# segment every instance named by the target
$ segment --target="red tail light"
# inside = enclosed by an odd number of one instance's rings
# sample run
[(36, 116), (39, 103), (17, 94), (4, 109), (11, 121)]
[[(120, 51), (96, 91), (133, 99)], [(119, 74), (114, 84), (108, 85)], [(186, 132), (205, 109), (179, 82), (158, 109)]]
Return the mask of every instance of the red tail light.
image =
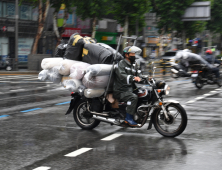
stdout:
[(70, 96), (71, 96), (76, 92), (71, 92)]

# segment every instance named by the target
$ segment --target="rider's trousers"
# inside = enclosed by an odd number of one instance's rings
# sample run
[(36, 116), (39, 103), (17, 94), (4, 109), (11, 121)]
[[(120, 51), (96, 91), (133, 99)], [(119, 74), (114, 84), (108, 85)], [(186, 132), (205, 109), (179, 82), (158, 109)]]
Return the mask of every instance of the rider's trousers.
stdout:
[(116, 95), (119, 101), (125, 102), (127, 103), (127, 107), (126, 112), (131, 115), (134, 115), (136, 111), (137, 101), (138, 103), (138, 98), (136, 94), (129, 92), (124, 92), (122, 93), (121, 93), (117, 95)]

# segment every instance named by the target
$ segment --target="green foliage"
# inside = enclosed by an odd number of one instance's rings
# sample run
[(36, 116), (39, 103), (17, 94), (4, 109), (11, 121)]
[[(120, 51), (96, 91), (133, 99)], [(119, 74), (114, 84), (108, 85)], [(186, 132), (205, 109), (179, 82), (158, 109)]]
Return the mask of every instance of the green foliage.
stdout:
[(87, 18), (94, 18), (101, 19), (102, 16), (106, 15), (108, 11), (108, 7), (109, 5), (107, 1), (108, 0), (76, 0), (74, 1), (76, 8), (77, 6), (76, 12), (77, 16), (81, 17), (84, 21)]
[(178, 1), (172, 0), (151, 0), (153, 8), (153, 12), (156, 12), (158, 17), (160, 17), (159, 21), (158, 22), (158, 28), (163, 29), (165, 29), (162, 31), (170, 32), (168, 31), (177, 30), (183, 28), (183, 22), (181, 21), (181, 17), (184, 13), (186, 8), (190, 6), (194, 1), (195, 0), (182, 0)]
[[(70, 9), (74, 6), (74, 2), (76, 1), (70, 0), (50, 0), (50, 3), (51, 7), (55, 8), (55, 11), (58, 12), (60, 10), (61, 4), (65, 4), (67, 12), (70, 13), (72, 13), (72, 9)], [(33, 7), (37, 7), (39, 3), (39, 0), (20, 0), (20, 4), (23, 2), (27, 2), (31, 3)], [(42, 0), (43, 5), (47, 0)]]
[(114, 18), (123, 26), (126, 18), (126, 16), (128, 16), (129, 24), (129, 29), (131, 32), (134, 28), (135, 31), (135, 25), (137, 17), (139, 22), (139, 27), (141, 27), (145, 26), (144, 20), (145, 22), (144, 14), (149, 11), (150, 7), (150, 1), (148, 0), (110, 0), (110, 13), (114, 14)]
[(211, 5), (211, 19), (212, 20), (208, 21), (207, 25), (207, 29), (208, 29), (213, 32), (218, 33), (222, 33), (222, 1), (220, 0), (214, 0), (212, 4)]

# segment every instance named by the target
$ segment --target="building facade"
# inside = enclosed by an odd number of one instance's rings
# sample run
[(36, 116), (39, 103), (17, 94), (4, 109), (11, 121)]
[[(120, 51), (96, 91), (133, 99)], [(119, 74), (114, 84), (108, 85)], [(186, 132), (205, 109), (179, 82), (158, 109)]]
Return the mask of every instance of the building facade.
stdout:
[[(30, 53), (38, 25), (37, 23), (38, 17), (38, 12), (37, 8), (33, 8), (30, 4), (26, 3), (22, 3), (18, 8), (19, 8), (18, 12), (19, 14), (18, 27), (18, 61), (20, 66), (28, 64), (27, 63), (28, 56)], [(15, 0), (0, 0), (0, 54), (1, 60), (3, 60), (8, 56), (12, 57), (13, 59), (15, 56)]]

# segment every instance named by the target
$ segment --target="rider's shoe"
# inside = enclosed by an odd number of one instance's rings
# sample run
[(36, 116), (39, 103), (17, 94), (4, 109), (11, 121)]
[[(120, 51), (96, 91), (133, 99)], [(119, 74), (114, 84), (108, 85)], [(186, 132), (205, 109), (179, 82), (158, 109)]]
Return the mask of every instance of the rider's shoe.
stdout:
[(126, 114), (125, 123), (129, 124), (131, 126), (138, 126), (138, 125), (133, 119), (133, 115), (131, 115), (127, 113)]

